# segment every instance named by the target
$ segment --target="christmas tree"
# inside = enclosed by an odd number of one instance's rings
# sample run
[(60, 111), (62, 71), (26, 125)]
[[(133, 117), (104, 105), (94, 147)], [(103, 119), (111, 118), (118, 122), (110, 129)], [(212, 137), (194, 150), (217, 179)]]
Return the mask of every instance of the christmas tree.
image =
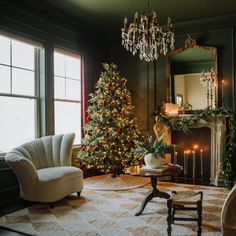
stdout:
[(80, 151), (78, 157), (82, 162), (90, 166), (95, 166), (104, 173), (111, 173), (114, 178), (123, 171), (127, 167), (139, 164), (141, 159), (135, 153), (135, 142), (141, 140), (141, 135), (137, 127), (136, 120), (134, 116), (134, 108), (131, 103), (130, 93), (126, 87), (127, 80), (120, 75), (115, 64), (103, 64), (104, 70), (101, 74), (99, 79), (95, 87), (95, 92), (90, 95), (87, 120), (87, 122), (84, 128), (85, 136), (82, 141), (82, 146)]

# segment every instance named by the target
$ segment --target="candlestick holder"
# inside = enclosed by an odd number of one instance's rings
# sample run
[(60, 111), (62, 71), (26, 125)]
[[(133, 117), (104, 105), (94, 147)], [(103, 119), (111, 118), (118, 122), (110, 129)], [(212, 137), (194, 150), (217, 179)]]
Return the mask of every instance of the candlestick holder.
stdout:
[[(210, 68), (212, 69), (206, 71), (205, 73), (204, 69), (201, 73), (200, 78), (200, 83), (203, 84), (204, 87), (207, 87), (207, 107), (208, 109), (212, 109), (213, 107), (213, 86), (215, 83), (215, 75), (216, 75), (213, 68)], [(210, 105), (209, 102), (209, 98), (210, 100)], [(209, 91), (210, 89), (210, 93), (209, 95)], [(216, 98), (215, 99), (216, 101)]]
[(214, 108), (213, 107), (213, 93), (212, 86), (212, 82), (210, 82), (210, 109)]

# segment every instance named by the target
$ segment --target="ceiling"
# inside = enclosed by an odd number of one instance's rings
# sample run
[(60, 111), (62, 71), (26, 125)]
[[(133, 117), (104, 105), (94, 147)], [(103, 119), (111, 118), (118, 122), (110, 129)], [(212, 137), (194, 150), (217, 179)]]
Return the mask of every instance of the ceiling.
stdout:
[[(80, 22), (84, 23), (90, 27), (98, 30), (104, 34), (120, 34), (120, 30), (123, 24), (124, 17), (127, 16), (129, 20), (133, 20), (134, 13), (137, 11), (140, 13), (147, 10), (147, 0), (41, 0), (55, 8), (56, 8), (73, 17), (77, 18)], [(224, 15), (236, 13), (236, 0), (149, 0), (150, 4), (150, 9), (156, 10), (160, 23), (161, 24), (165, 24), (168, 16), (170, 16), (173, 23), (199, 19)]]

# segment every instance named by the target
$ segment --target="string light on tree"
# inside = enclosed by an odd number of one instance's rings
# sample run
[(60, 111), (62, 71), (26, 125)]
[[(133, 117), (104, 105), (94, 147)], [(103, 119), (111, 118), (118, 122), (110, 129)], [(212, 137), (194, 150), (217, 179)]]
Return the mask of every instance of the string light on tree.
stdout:
[(112, 173), (113, 177), (116, 177), (124, 168), (136, 165), (140, 163), (140, 159), (134, 151), (135, 147), (135, 141), (140, 141), (141, 135), (138, 129), (136, 120), (134, 116), (134, 108), (131, 103), (130, 92), (126, 89), (127, 80), (120, 75), (115, 64), (109, 64), (103, 64), (104, 70), (101, 74), (99, 79), (95, 87), (95, 92), (90, 95), (89, 103), (90, 104), (87, 110), (88, 116), (87, 122), (84, 128), (86, 134), (82, 142), (82, 148), (77, 157), (83, 162), (90, 165), (95, 166), (105, 173)]

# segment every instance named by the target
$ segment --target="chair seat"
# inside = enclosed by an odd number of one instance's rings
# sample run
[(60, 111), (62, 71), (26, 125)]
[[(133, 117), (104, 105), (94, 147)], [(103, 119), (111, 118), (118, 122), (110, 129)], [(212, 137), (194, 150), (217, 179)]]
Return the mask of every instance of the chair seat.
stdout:
[(37, 170), (39, 181), (45, 182), (50, 181), (57, 181), (60, 179), (67, 180), (83, 176), (83, 171), (78, 168), (70, 166), (61, 166), (57, 167), (53, 167), (45, 168)]
[(201, 194), (198, 192), (190, 192), (184, 191), (180, 191), (178, 192), (174, 192), (172, 196), (171, 195), (172, 203), (173, 204), (177, 204), (192, 205), (196, 205), (199, 200), (200, 202), (201, 198)]

